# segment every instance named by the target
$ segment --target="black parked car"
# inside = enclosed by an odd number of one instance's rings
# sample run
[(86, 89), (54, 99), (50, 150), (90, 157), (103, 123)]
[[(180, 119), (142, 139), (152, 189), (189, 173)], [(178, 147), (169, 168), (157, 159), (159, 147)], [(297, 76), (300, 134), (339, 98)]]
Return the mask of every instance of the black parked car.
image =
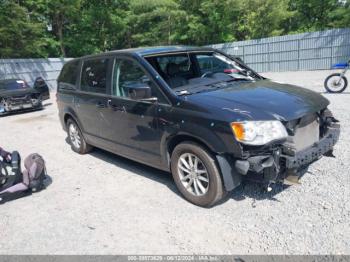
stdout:
[(83, 154), (88, 152), (95, 146), (160, 169), (172, 172), (176, 185), (185, 198), (196, 205), (210, 206), (222, 199), (225, 194), (239, 185), (244, 178), (258, 180), (266, 184), (281, 182), (289, 183), (295, 181), (306, 167), (324, 155), (331, 155), (333, 147), (339, 138), (340, 128), (335, 119), (327, 108), (329, 101), (317, 93), (291, 85), (274, 83), (262, 77), (247, 66), (240, 60), (210, 48), (180, 47), (160, 47), (123, 50), (85, 57), (68, 62), (63, 68), (58, 81), (58, 92), (57, 96), (60, 119), (63, 127), (67, 132), (72, 149), (76, 152)]
[(42, 101), (50, 98), (49, 90), (44, 80), (40, 77), (38, 77), (35, 82), (33, 88), (28, 85), (26, 81), (19, 79), (14, 79), (0, 80), (0, 115), (2, 115), (22, 110), (27, 110), (42, 109)]

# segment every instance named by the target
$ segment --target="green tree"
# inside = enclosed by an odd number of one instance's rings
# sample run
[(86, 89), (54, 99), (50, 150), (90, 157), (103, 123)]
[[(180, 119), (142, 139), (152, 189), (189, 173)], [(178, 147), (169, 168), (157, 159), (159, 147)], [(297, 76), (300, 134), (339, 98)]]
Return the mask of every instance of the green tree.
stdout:
[(350, 15), (349, 0), (289, 0), (289, 9), (296, 12), (291, 20), (290, 29), (291, 32), (299, 32), (314, 31), (328, 29), (336, 27), (343, 27), (350, 26)]
[(341, 28), (350, 27), (350, 2), (349, 0), (347, 1), (341, 1), (335, 9), (336, 10), (331, 11), (329, 15), (330, 19), (329, 27), (332, 28)]
[(240, 18), (238, 22), (238, 26), (236, 32), (236, 38), (241, 40), (248, 39), (253, 39), (266, 37), (275, 36), (287, 33), (287, 31), (284, 26), (295, 13), (295, 12), (288, 9), (288, 0), (281, 0), (277, 1), (273, 0), (245, 0), (241, 8)]
[(69, 56), (83, 55), (121, 48), (124, 46), (124, 36), (126, 29), (126, 18), (128, 5), (125, 1), (105, 0), (86, 0), (81, 2), (81, 7), (79, 13), (77, 13), (78, 17), (71, 18), (71, 22), (65, 36)]
[(179, 22), (186, 17), (186, 12), (179, 10), (178, 5), (175, 1), (171, 0), (131, 0), (128, 14), (126, 18), (127, 29), (126, 38), (126, 46), (131, 47), (136, 46), (159, 45), (167, 45), (177, 43), (177, 38), (181, 37), (176, 33), (179, 26)]
[(64, 56), (73, 57), (116, 49), (131, 47), (180, 44), (193, 45), (206, 45), (214, 43), (236, 41), (295, 33), (320, 30), (350, 26), (350, 0), (0, 0), (0, 57), (33, 57)]
[(28, 15), (27, 16), (28, 11), (26, 8), (22, 7), (13, 1), (0, 1), (0, 56), (3, 58), (37, 57), (45, 57), (47, 54), (44, 47), (46, 43), (45, 39), (43, 37), (43, 32), (45, 27), (43, 23), (32, 21)]
[(59, 43), (60, 47), (61, 55), (66, 58), (65, 34), (65, 31), (69, 29), (72, 25), (72, 20), (79, 18), (79, 10), (81, 2), (80, 0), (47, 0), (47, 10), (46, 14), (47, 16), (48, 22), (52, 27), (52, 31), (54, 36)]

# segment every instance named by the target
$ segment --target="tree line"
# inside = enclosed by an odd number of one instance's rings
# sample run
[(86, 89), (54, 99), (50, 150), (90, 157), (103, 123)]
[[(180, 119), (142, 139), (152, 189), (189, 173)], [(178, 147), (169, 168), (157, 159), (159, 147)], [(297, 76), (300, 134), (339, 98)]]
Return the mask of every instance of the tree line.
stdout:
[(53, 57), (74, 57), (111, 50), (134, 47), (145, 46), (180, 44), (189, 45), (202, 45), (243, 40), (336, 28), (350, 27), (350, 0), (0, 0), (0, 58)]

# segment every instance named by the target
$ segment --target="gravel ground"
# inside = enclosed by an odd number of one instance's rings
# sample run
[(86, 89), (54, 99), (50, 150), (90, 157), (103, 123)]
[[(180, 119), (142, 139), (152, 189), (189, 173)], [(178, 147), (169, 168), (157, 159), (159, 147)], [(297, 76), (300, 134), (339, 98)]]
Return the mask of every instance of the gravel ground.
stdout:
[[(331, 102), (331, 108), (342, 125), (341, 139), (335, 150), (336, 159), (323, 158), (313, 165), (301, 180), (302, 184), (283, 189), (279, 186), (269, 193), (264, 193), (257, 184), (248, 184), (235, 190), (227, 201), (211, 209), (200, 208), (190, 204), (180, 197), (169, 174), (99, 150), (84, 156), (73, 153), (65, 140), (66, 136), (59, 123), (54, 99), (46, 105), (43, 111), (21, 114), (0, 118), (0, 144), (8, 149), (18, 149), (24, 156), (32, 152), (38, 152), (47, 158), (48, 173), (51, 179), (46, 190), (28, 197), (0, 205), (0, 254), (7, 254), (273, 254), (350, 254), (350, 206), (349, 202), (350, 140), (350, 93), (337, 95), (324, 94)], [(273, 73), (265, 75), (277, 80), (303, 85), (319, 92), (323, 92), (322, 82), (329, 72), (284, 73)]]

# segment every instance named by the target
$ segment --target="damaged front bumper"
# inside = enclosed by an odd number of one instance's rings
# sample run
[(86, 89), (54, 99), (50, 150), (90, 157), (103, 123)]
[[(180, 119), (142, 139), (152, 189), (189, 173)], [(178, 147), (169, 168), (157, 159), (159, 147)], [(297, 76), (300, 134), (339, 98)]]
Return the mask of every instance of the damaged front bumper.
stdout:
[[(292, 183), (296, 183), (298, 179), (303, 173), (307, 166), (321, 158), (323, 156), (327, 156), (332, 155), (334, 145), (338, 142), (340, 134), (340, 125), (336, 123), (332, 123), (327, 129), (327, 131), (323, 137), (319, 141), (304, 149), (299, 151), (293, 151), (286, 145), (282, 145), (271, 153), (271, 155), (261, 156), (248, 158), (249, 168), (245, 174), (241, 172), (241, 175), (249, 175), (246, 177), (266, 183), (271, 183), (282, 182), (288, 184), (292, 181)], [(240, 161), (236, 161), (235, 165), (238, 172), (239, 170)]]
[(297, 152), (291, 156), (287, 155), (283, 155), (286, 161), (285, 164), (286, 169), (298, 169), (298, 168), (311, 163), (317, 160), (322, 156), (328, 153), (328, 154), (332, 152), (334, 145), (338, 142), (340, 134), (340, 125), (335, 123), (331, 125), (333, 126), (328, 127), (328, 130), (325, 136), (317, 143), (301, 151)]
[(268, 152), (262, 152), (257, 155), (252, 155), (244, 159), (235, 159), (232, 157), (218, 155), (217, 158), (222, 171), (226, 190), (231, 190), (239, 185), (243, 179), (251, 180), (267, 184), (282, 182), (286, 184), (297, 183), (304, 170), (312, 163), (316, 161), (323, 156), (332, 156), (333, 147), (338, 142), (340, 134), (340, 125), (334, 121), (327, 128), (327, 130), (321, 139), (312, 145), (300, 151), (293, 151), (286, 145), (281, 145), (274, 148)]
[(20, 110), (28, 110), (38, 108), (42, 106), (42, 102), (40, 99), (36, 98), (28, 98), (18, 99), (12, 98), (8, 98), (6, 99), (2, 99), (0, 102), (0, 114), (4, 114)]

